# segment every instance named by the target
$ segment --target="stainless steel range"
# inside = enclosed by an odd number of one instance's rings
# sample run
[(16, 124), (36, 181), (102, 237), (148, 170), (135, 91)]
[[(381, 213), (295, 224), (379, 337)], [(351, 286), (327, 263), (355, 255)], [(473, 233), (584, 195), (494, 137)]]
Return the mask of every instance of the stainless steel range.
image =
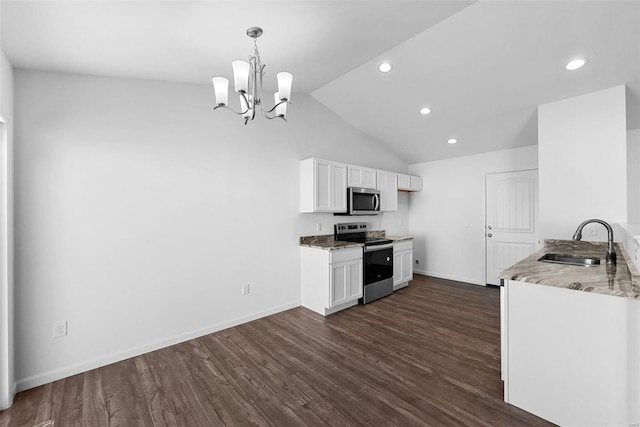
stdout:
[(367, 237), (367, 224), (363, 222), (335, 224), (334, 228), (334, 239), (336, 240), (360, 243), (364, 244), (363, 255), (363, 262), (364, 290), (363, 297), (358, 302), (365, 304), (391, 294), (393, 291), (393, 241), (385, 238)]

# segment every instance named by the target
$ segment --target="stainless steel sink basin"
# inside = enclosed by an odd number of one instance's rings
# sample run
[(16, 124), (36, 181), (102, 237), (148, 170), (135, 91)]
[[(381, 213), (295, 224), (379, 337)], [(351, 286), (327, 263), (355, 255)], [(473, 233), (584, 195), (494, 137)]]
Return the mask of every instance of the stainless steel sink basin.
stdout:
[(584, 257), (573, 255), (561, 254), (549, 253), (538, 259), (538, 261), (545, 262), (581, 266), (596, 266), (600, 264), (600, 258), (596, 257)]

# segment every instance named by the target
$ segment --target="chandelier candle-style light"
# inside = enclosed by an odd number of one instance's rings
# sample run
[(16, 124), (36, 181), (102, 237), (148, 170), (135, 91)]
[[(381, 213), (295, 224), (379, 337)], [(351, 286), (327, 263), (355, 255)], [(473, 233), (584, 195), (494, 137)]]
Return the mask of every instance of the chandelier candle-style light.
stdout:
[[(236, 112), (228, 106), (228, 90), (229, 80), (224, 77), (212, 77), (216, 103), (214, 110), (222, 107), (242, 116), (245, 120), (245, 124), (254, 119), (258, 106), (264, 117), (269, 119), (280, 118), (285, 120), (287, 104), (290, 103), (291, 89), (293, 77), (290, 72), (281, 72), (277, 74), (278, 90), (274, 95), (274, 107), (264, 112), (262, 105), (262, 83), (265, 65), (261, 61), (257, 46), (257, 38), (262, 35), (263, 31), (260, 27), (251, 27), (246, 32), (248, 36), (254, 39), (254, 54), (249, 57), (249, 62), (242, 60), (232, 61), (235, 91), (239, 94), (241, 112)], [(275, 111), (274, 116), (269, 114)]]

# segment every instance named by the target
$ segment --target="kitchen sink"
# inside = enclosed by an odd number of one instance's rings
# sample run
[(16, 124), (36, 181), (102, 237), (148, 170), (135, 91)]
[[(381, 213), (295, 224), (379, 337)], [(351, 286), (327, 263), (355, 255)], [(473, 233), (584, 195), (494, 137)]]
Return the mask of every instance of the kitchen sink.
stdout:
[(573, 255), (562, 254), (548, 253), (538, 259), (538, 261), (545, 262), (581, 266), (596, 266), (600, 264), (600, 258), (596, 257), (585, 257)]

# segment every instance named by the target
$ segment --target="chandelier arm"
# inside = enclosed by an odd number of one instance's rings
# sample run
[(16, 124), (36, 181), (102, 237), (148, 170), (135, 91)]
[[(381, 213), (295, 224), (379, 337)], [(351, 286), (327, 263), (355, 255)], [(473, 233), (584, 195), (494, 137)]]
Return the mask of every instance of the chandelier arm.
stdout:
[(287, 103), (287, 104), (291, 102), (287, 100), (281, 100), (281, 102), (277, 103), (274, 107), (267, 111), (266, 112), (266, 113), (270, 113), (274, 111), (277, 107), (283, 104)]
[(213, 108), (213, 110), (215, 110), (219, 108), (224, 108), (229, 110), (236, 114), (241, 115), (242, 115), (249, 111), (248, 108), (246, 111), (242, 112), (238, 112), (231, 108), (226, 105), (218, 105)]
[(270, 116), (262, 110), (262, 115), (266, 118), (270, 120), (274, 119), (279, 118), (283, 119), (286, 123), (287, 122), (286, 118), (284, 116), (278, 115), (274, 116)]

